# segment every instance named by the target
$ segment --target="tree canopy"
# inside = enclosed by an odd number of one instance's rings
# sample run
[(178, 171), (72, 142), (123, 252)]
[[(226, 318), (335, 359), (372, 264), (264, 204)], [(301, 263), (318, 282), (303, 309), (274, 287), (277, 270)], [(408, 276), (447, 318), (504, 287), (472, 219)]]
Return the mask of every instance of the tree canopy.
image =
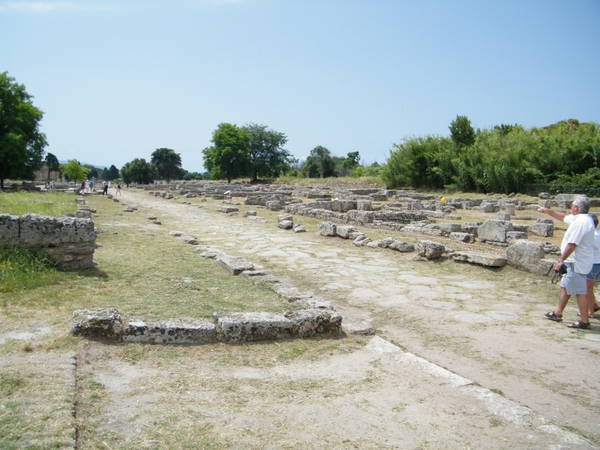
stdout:
[[(581, 123), (574, 118), (545, 127), (526, 129), (518, 125), (502, 125), (475, 132), (472, 144), (467, 145), (468, 140), (457, 136), (470, 136), (470, 132), (458, 132), (450, 138), (431, 136), (411, 138), (394, 145), (381, 175), (390, 187), (407, 186), (432, 189), (454, 188), (467, 192), (501, 193), (526, 192), (527, 186), (539, 184), (562, 185), (570, 183), (577, 183), (583, 186), (600, 188), (600, 125), (593, 123)], [(461, 119), (464, 129), (471, 123)]]
[(168, 184), (171, 179), (177, 179), (181, 172), (182, 163), (180, 154), (176, 153), (174, 150), (166, 148), (159, 148), (154, 151), (151, 156), (151, 163), (155, 167), (158, 177), (165, 179)]
[(58, 158), (53, 154), (51, 153), (47, 153), (44, 162), (46, 164), (48, 173), (47, 177), (48, 181), (50, 178), (50, 174), (53, 172), (57, 172), (60, 170), (60, 166)]
[(322, 146), (318, 146), (312, 149), (302, 169), (302, 173), (309, 178), (327, 177), (336, 176), (334, 159), (333, 159), (329, 150)]
[(264, 177), (277, 177), (287, 171), (296, 160), (283, 146), (287, 143), (287, 138), (285, 134), (267, 128), (267, 126), (252, 123), (243, 127), (250, 134), (249, 151), (249, 156), (252, 169), (252, 177), (253, 181), (257, 181), (259, 176)]
[(133, 182), (144, 184), (152, 183), (156, 177), (156, 172), (154, 166), (142, 158), (137, 158), (132, 161), (125, 164), (121, 169), (120, 173), (124, 183), (129, 184)]
[(6, 71), (0, 75), (0, 188), (4, 188), (4, 180), (8, 178), (25, 179), (33, 179), (35, 171), (41, 167), (44, 150), (47, 144), (46, 136), (38, 130), (44, 113), (32, 104), (33, 97), (27, 93), (25, 86), (17, 83), (14, 78), (10, 77)]
[(227, 179), (229, 184), (232, 179), (249, 174), (251, 163), (249, 153), (251, 135), (246, 129), (227, 123), (221, 123), (213, 133), (212, 143), (213, 147), (208, 147), (203, 150), (204, 167), (210, 172), (213, 179)]
[(60, 170), (64, 176), (66, 176), (69, 180), (77, 182), (81, 182), (87, 179), (87, 176), (91, 169), (81, 166), (79, 162), (75, 159), (71, 159), (65, 164), (60, 165)]

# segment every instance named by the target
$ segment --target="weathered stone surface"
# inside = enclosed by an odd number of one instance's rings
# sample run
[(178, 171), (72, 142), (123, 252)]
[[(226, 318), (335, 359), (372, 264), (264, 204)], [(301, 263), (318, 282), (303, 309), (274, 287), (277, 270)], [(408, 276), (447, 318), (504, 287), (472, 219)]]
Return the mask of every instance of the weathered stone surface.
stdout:
[(305, 227), (305, 226), (298, 224), (293, 226), (293, 231), (296, 233), (305, 232), (307, 231)]
[(3, 245), (12, 246), (12, 245), (17, 246), (19, 241), (20, 232), (19, 227), (19, 216), (17, 216), (6, 214), (2, 214), (0, 217), (0, 241)]
[(278, 227), (282, 229), (288, 230), (293, 228), (293, 222), (290, 220), (283, 220), (278, 223)]
[(449, 235), (456, 232), (461, 232), (462, 228), (460, 224), (454, 223), (441, 223), (439, 226), (441, 231), (446, 234)]
[(90, 309), (74, 311), (73, 316), (72, 334), (95, 338), (103, 338), (115, 341), (121, 341), (123, 333), (123, 326), (120, 313), (114, 308), (108, 308), (104, 309)]
[(498, 209), (497, 205), (494, 204), (486, 201), (487, 202), (482, 202), (480, 206), (481, 211), (485, 213), (493, 213), (497, 211)]
[(184, 318), (178, 319), (161, 320), (153, 322), (146, 322), (142, 320), (135, 319), (130, 321), (125, 328), (123, 336), (123, 342), (130, 342), (160, 344), (200, 344), (213, 343), (217, 341), (215, 324), (212, 321), (199, 319)]
[(278, 222), (281, 222), (285, 220), (294, 222), (293, 221), (293, 217), (292, 214), (286, 213), (282, 214), (277, 215), (277, 218)]
[(453, 252), (450, 256), (454, 261), (465, 262), (484, 266), (489, 267), (504, 267), (507, 263), (507, 259), (494, 254), (488, 254), (483, 252), (467, 251), (465, 252)]
[(451, 232), (449, 236), (451, 240), (452, 239), (459, 242), (472, 243), (473, 243), (475, 239), (475, 235), (470, 233), (460, 232)]
[(220, 211), (224, 213), (229, 213), (238, 212), (239, 210), (239, 208), (232, 206), (221, 206)]
[(517, 240), (528, 239), (528, 234), (527, 232), (519, 231), (510, 231), (508, 232), (507, 233), (507, 241), (512, 242)]
[(372, 240), (362, 233), (361, 233), (355, 237), (352, 244), (358, 247), (361, 247), (371, 242), (371, 241)]
[(275, 211), (283, 210), (285, 206), (284, 202), (280, 200), (273, 200), (271, 201), (267, 201), (265, 206), (269, 209)]
[(532, 224), (528, 227), (528, 231), (533, 234), (537, 236), (548, 237), (552, 237), (554, 234), (554, 227), (553, 223), (545, 223), (537, 222)]
[(477, 233), (479, 238), (483, 241), (502, 242), (506, 242), (506, 233), (509, 231), (513, 231), (513, 226), (510, 221), (492, 220), (487, 220), (478, 228)]
[(215, 256), (215, 260), (221, 265), (227, 269), (233, 275), (237, 275), (241, 273), (246, 270), (253, 270), (254, 268), (252, 263), (240, 257), (235, 257), (221, 253)]
[(337, 226), (335, 223), (331, 222), (324, 222), (319, 225), (319, 232), (321, 236), (334, 237), (337, 235)]
[(417, 250), (418, 256), (424, 257), (427, 259), (433, 259), (441, 257), (445, 250), (445, 246), (443, 244), (431, 241), (421, 240), (417, 242)]
[(338, 237), (345, 239), (349, 239), (351, 233), (353, 233), (357, 231), (353, 226), (348, 226), (342, 225), (336, 227), (336, 232)]
[(217, 337), (220, 341), (236, 343), (292, 338), (304, 338), (319, 335), (340, 335), (342, 328), (342, 317), (337, 313), (327, 310), (317, 309), (319, 310), (304, 310), (292, 312), (281, 313), (217, 313), (213, 314), (216, 326)]
[(184, 243), (192, 245), (197, 245), (199, 244), (196, 238), (193, 237), (188, 235), (184, 235), (180, 237), (180, 240)]
[(389, 246), (390, 249), (395, 250), (401, 252), (411, 252), (415, 251), (415, 249), (414, 245), (402, 241), (394, 240)]
[(508, 265), (514, 268), (539, 275), (547, 275), (550, 271), (552, 266), (555, 261), (550, 261), (545, 259), (544, 245), (537, 242), (526, 240), (521, 240), (507, 248), (506, 253)]

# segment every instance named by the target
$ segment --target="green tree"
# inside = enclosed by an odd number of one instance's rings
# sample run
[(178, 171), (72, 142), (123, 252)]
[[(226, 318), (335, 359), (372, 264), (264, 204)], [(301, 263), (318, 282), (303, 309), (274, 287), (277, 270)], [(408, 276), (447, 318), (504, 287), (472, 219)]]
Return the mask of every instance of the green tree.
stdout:
[(173, 179), (177, 179), (180, 173), (182, 163), (180, 154), (176, 153), (174, 150), (166, 148), (159, 148), (154, 151), (151, 156), (151, 164), (153, 164), (159, 177), (165, 179), (168, 184)]
[(156, 172), (154, 166), (142, 158), (137, 158), (132, 161), (127, 163), (121, 168), (120, 173), (124, 183), (129, 184), (133, 182), (144, 184), (152, 183), (156, 177)]
[(303, 174), (312, 178), (321, 177), (328, 178), (326, 177), (336, 176), (335, 167), (335, 162), (331, 155), (330, 151), (326, 148), (322, 146), (316, 146), (310, 153), (302, 169)]
[(46, 164), (48, 172), (47, 179), (48, 180), (50, 180), (51, 173), (54, 172), (59, 172), (60, 166), (59, 160), (58, 159), (55, 155), (51, 153), (47, 153), (44, 162)]
[(4, 189), (4, 180), (8, 178), (27, 179), (33, 179), (35, 171), (41, 167), (44, 150), (47, 144), (46, 136), (39, 131), (39, 125), (44, 113), (34, 106), (31, 100), (33, 97), (26, 92), (25, 86), (16, 83), (15, 79), (9, 76), (7, 72), (2, 72), (0, 76), (0, 188)]
[(90, 169), (80, 165), (80, 164), (76, 159), (68, 160), (67, 164), (63, 164), (59, 166), (60, 170), (70, 181), (81, 182), (85, 181), (90, 170)]
[(227, 179), (228, 183), (237, 177), (249, 175), (251, 170), (251, 163), (249, 154), (250, 148), (250, 134), (247, 130), (228, 123), (221, 123), (213, 133), (212, 143), (214, 145), (203, 150), (204, 167), (211, 173), (211, 178), (216, 179)]
[(277, 177), (283, 173), (285, 173), (296, 160), (283, 146), (287, 143), (287, 137), (282, 133), (269, 129), (265, 126), (252, 123), (243, 127), (250, 135), (249, 152), (249, 156), (252, 169), (252, 177), (253, 181), (257, 181), (259, 176), (266, 177)]
[(451, 138), (454, 143), (459, 147), (468, 147), (472, 145), (475, 141), (475, 132), (471, 124), (471, 121), (465, 116), (461, 116), (457, 115), (456, 119), (452, 121), (449, 127), (451, 134)]

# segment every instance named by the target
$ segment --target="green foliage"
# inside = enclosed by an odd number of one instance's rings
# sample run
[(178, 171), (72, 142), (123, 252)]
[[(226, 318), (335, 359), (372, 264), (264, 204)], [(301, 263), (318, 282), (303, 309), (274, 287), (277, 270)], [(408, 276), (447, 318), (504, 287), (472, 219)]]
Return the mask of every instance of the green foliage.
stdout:
[(463, 137), (471, 132), (462, 133), (471, 123), (464, 117), (458, 116), (451, 127), (456, 129), (451, 139), (431, 136), (406, 139), (401, 143), (394, 145), (383, 171), (382, 176), (389, 187), (408, 186), (419, 188), (438, 189), (452, 187), (466, 192), (497, 193), (526, 192), (532, 184), (559, 183), (563, 185), (568, 182), (600, 187), (598, 172), (600, 158), (600, 125), (593, 123), (581, 123), (576, 120), (563, 121), (545, 128), (534, 128), (527, 130), (518, 125), (502, 125), (478, 132), (471, 143)]
[(470, 121), (466, 116), (461, 116), (457, 115), (456, 119), (452, 121), (449, 127), (451, 134), (451, 138), (454, 143), (459, 147), (467, 147), (473, 144), (475, 140), (475, 133)]
[(151, 164), (155, 167), (158, 177), (165, 179), (168, 184), (171, 179), (176, 179), (180, 173), (182, 163), (180, 154), (177, 153), (173, 150), (166, 148), (159, 148), (154, 151), (151, 156)]
[(250, 143), (251, 135), (247, 130), (228, 123), (221, 123), (213, 133), (213, 146), (203, 149), (204, 167), (210, 172), (213, 179), (226, 179), (230, 183), (232, 179), (249, 175), (251, 170), (250, 149)]
[(15, 248), (8, 248), (0, 246), (0, 292), (8, 293), (23, 289), (31, 289), (47, 285), (56, 283), (60, 276), (54, 268), (54, 263), (45, 253), (34, 253)]
[(250, 134), (249, 152), (250, 163), (252, 167), (252, 180), (257, 181), (259, 176), (267, 178), (275, 178), (289, 170), (291, 166), (297, 160), (283, 147), (287, 142), (287, 137), (282, 133), (269, 129), (265, 126), (252, 123), (243, 127)]
[(91, 172), (91, 169), (81, 166), (77, 160), (73, 159), (68, 160), (67, 164), (63, 164), (59, 166), (60, 170), (67, 179), (77, 182), (81, 182), (87, 179), (88, 174)]
[(125, 164), (120, 171), (121, 177), (126, 184), (134, 183), (147, 184), (153, 183), (157, 176), (156, 171), (153, 165), (149, 163), (144, 159), (137, 158), (132, 161)]
[(335, 167), (335, 162), (331, 155), (330, 151), (326, 148), (321, 146), (316, 146), (311, 152), (302, 168), (302, 172), (306, 178), (320, 178), (321, 176), (325, 178), (336, 176)]
[(50, 178), (50, 174), (53, 172), (57, 172), (60, 170), (60, 166), (58, 158), (53, 154), (51, 153), (47, 153), (44, 162), (46, 165), (48, 169), (48, 173), (47, 177), (48, 181)]
[(113, 165), (111, 165), (109, 169), (104, 169), (100, 175), (100, 178), (104, 180), (113, 180), (117, 179), (121, 177), (119, 170)]
[(0, 76), (0, 188), (4, 188), (4, 180), (8, 178), (33, 180), (34, 172), (42, 166), (42, 157), (47, 143), (45, 135), (39, 131), (39, 126), (43, 116), (43, 112), (34, 106), (31, 100), (33, 97), (26, 92), (25, 86), (16, 83), (15, 79), (9, 76), (7, 72), (2, 72)]

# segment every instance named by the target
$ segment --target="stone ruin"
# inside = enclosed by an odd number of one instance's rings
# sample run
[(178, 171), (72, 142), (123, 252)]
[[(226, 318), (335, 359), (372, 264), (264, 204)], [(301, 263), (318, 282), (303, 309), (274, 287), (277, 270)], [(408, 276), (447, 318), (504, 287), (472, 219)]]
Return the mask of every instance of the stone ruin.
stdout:
[(96, 235), (93, 221), (86, 217), (91, 215), (90, 211), (80, 210), (76, 215), (84, 217), (63, 217), (58, 218), (29, 214), (18, 216), (4, 214), (0, 216), (0, 244), (9, 247), (15, 247), (30, 251), (41, 251), (45, 253), (56, 262), (56, 267), (62, 270), (73, 271), (89, 269), (94, 266), (93, 256), (96, 246)]

